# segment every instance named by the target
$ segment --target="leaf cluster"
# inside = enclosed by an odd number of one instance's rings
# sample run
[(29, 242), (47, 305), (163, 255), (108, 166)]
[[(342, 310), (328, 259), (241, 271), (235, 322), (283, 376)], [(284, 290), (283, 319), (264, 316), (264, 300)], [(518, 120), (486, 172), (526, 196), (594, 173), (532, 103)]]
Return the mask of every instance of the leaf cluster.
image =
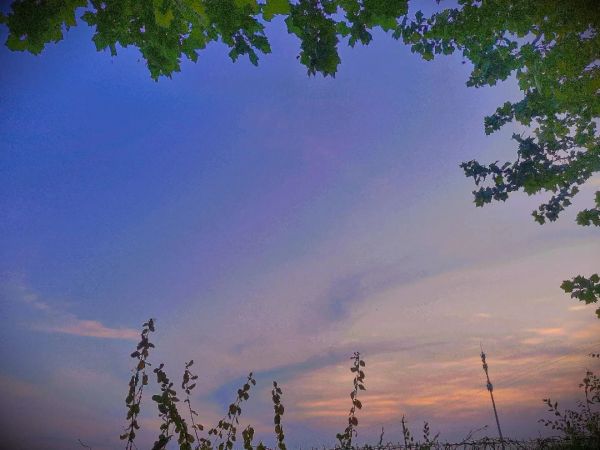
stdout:
[(352, 448), (352, 440), (357, 434), (356, 428), (358, 425), (358, 419), (356, 416), (356, 409), (362, 409), (362, 404), (358, 397), (358, 392), (366, 389), (364, 385), (365, 374), (363, 369), (366, 365), (359, 352), (355, 352), (351, 359), (353, 362), (350, 371), (355, 374), (353, 382), (354, 389), (351, 391), (350, 396), (352, 403), (348, 416), (348, 424), (343, 433), (337, 433), (336, 438), (339, 442), (340, 449), (347, 449)]
[[(576, 276), (571, 280), (566, 280), (561, 284), (561, 288), (572, 297), (584, 302), (587, 304), (596, 303), (600, 300), (600, 277), (598, 274), (594, 274), (587, 278), (580, 275)], [(595, 311), (600, 319), (600, 307)]]
[(40, 3), (35, 0), (17, 0), (12, 3), (10, 12), (0, 18), (7, 25), (9, 33), (6, 44), (12, 50), (40, 53), (47, 43), (61, 40), (66, 29), (76, 25), (76, 9), (83, 9), (82, 20), (96, 29), (93, 39), (98, 51), (107, 49), (116, 56), (118, 47), (138, 47), (153, 79), (180, 71), (182, 56), (196, 63), (200, 51), (210, 43), (221, 42), (229, 48), (229, 56), (234, 61), (245, 54), (253, 65), (258, 65), (259, 54), (270, 54), (271, 48), (264, 27), (277, 15), (285, 15), (288, 32), (300, 38), (299, 61), (306, 66), (309, 74), (320, 73), (325, 76), (334, 76), (340, 63), (338, 47), (341, 38), (347, 37), (349, 45), (354, 46), (357, 42), (368, 44), (372, 38), (371, 30), (377, 26), (387, 31), (395, 29), (398, 17), (407, 12), (407, 0), (267, 0), (260, 2), (256, 0), (152, 0), (141, 2), (133, 0), (70, 0), (66, 2), (55, 0)]
[[(222, 440), (216, 448), (219, 450), (232, 450), (236, 439), (237, 427), (239, 424), (239, 418), (241, 414), (241, 403), (249, 399), (249, 392), (252, 385), (257, 385), (252, 373), (250, 372), (245, 383), (238, 391), (236, 400), (229, 405), (226, 417), (220, 420), (219, 421), (216, 427), (209, 429), (208, 434), (216, 437)], [(253, 429), (252, 432), (248, 432), (251, 438), (253, 435)]]
[(406, 422), (405, 416), (403, 415), (401, 420), (402, 430), (404, 445), (406, 448), (410, 448), (414, 443), (414, 438), (411, 434)]
[(185, 420), (180, 414), (177, 407), (179, 400), (176, 392), (173, 388), (174, 384), (168, 377), (164, 369), (164, 364), (161, 364), (152, 371), (156, 374), (157, 382), (160, 386), (161, 395), (153, 395), (152, 400), (157, 403), (159, 415), (163, 422), (160, 426), (160, 434), (158, 438), (155, 442), (152, 450), (164, 450), (172, 438), (175, 432), (178, 436), (177, 441), (181, 450), (192, 450), (192, 443), (195, 441), (194, 436), (189, 433), (187, 424)]
[(181, 387), (186, 394), (186, 398), (184, 401), (188, 406), (188, 410), (190, 418), (192, 425), (191, 427), (194, 432), (197, 442), (200, 442), (199, 432), (204, 430), (203, 425), (195, 422), (195, 416), (198, 416), (198, 412), (191, 408), (191, 403), (190, 396), (191, 392), (196, 386), (196, 381), (199, 376), (191, 372), (190, 368), (195, 362), (191, 360), (185, 364), (185, 368)]
[(440, 433), (439, 432), (432, 436), (429, 423), (425, 420), (422, 431), (423, 438), (422, 442), (418, 440), (415, 443), (415, 439), (410, 430), (404, 414), (401, 419), (402, 435), (403, 438), (404, 448), (409, 449), (413, 448), (416, 450), (431, 450), (436, 448), (440, 448), (439, 437)]
[[(159, 415), (162, 420), (160, 427), (160, 433), (153, 446), (153, 450), (165, 450), (176, 435), (179, 450), (211, 450), (215, 448), (222, 450), (232, 450), (236, 437), (236, 433), (241, 411), (241, 403), (249, 398), (250, 386), (257, 384), (251, 372), (242, 388), (238, 389), (237, 399), (229, 406), (227, 414), (216, 426), (208, 431), (209, 437), (213, 435), (222, 441), (214, 448), (210, 438), (201, 437), (199, 433), (205, 429), (201, 424), (196, 422), (195, 418), (199, 414), (192, 408), (190, 395), (195, 387), (198, 376), (191, 371), (194, 361), (186, 362), (180, 389), (187, 395), (183, 401), (187, 406), (191, 428), (186, 419), (180, 412), (177, 406), (180, 402), (174, 387), (174, 383), (169, 377), (164, 369), (164, 364), (160, 364), (152, 371), (156, 376), (156, 380), (161, 392), (152, 396), (152, 400), (156, 403)], [(135, 448), (136, 432), (140, 427), (137, 421), (144, 387), (149, 384), (149, 379), (145, 369), (152, 365), (148, 362), (149, 350), (155, 346), (149, 340), (149, 334), (155, 331), (154, 319), (143, 324), (140, 341), (131, 356), (136, 361), (133, 375), (130, 380), (128, 393), (126, 398), (127, 412), (125, 433), (121, 436), (121, 440), (127, 440), (126, 450), (131, 450)], [(250, 446), (254, 430), (249, 426), (244, 432), (244, 439), (250, 438)]]
[(124, 433), (120, 437), (121, 440), (126, 440), (126, 450), (131, 450), (134, 446), (134, 441), (136, 436), (136, 432), (140, 427), (138, 423), (137, 418), (140, 412), (140, 408), (144, 386), (148, 385), (148, 376), (145, 369), (150, 365), (147, 361), (150, 349), (155, 347), (149, 340), (150, 333), (155, 331), (154, 321), (152, 318), (143, 324), (140, 339), (135, 350), (130, 356), (136, 361), (135, 365), (134, 372), (130, 379), (128, 392), (125, 401), (127, 409), (126, 419), (128, 423)]
[[(472, 161), (461, 164), (467, 177), (472, 177), (477, 185), (489, 182), (473, 192), (476, 205), (481, 206), (494, 200), (505, 201), (512, 192), (522, 190), (529, 195), (544, 191), (551, 193), (551, 199), (532, 213), (537, 222), (554, 221), (579, 191), (578, 187), (600, 170), (600, 141), (596, 131), (597, 120), (600, 116), (600, 68), (597, 57), (600, 52), (600, 13), (594, 1), (545, 1), (517, 0), (509, 2), (482, 2), (474, 0), (462, 0), (457, 8), (448, 8), (427, 17), (418, 11), (413, 20), (406, 21), (395, 35), (425, 59), (432, 59), (439, 54), (448, 54), (458, 51), (473, 65), (467, 85), (476, 87), (491, 86), (515, 74), (524, 97), (516, 102), (506, 102), (484, 120), (486, 134), (492, 133), (508, 123), (515, 121), (533, 130), (531, 137), (513, 136), (518, 145), (517, 159), (513, 162), (485, 165)], [(593, 223), (595, 214), (587, 212), (578, 217), (578, 224)]]
[[(530, 136), (512, 135), (517, 145), (517, 158), (513, 161), (482, 164), (475, 160), (460, 164), (466, 176), (473, 179), (477, 188), (473, 192), (475, 206), (483, 206), (494, 201), (506, 201), (513, 192), (522, 191), (529, 195), (548, 193), (550, 198), (531, 213), (538, 224), (555, 221), (568, 206), (583, 184), (600, 171), (600, 138), (597, 131), (600, 109), (600, 9), (595, 0), (513, 0), (509, 2), (470, 0), (460, 0), (457, 7), (442, 9), (428, 17), (418, 10), (413, 19), (405, 18), (394, 36), (410, 46), (412, 51), (429, 61), (440, 54), (461, 53), (473, 66), (466, 85), (475, 87), (492, 86), (512, 75), (516, 76), (523, 98), (514, 102), (506, 102), (484, 120), (485, 134), (490, 134), (515, 121), (530, 130)], [(592, 280), (579, 276), (572, 281), (565, 281), (562, 287), (574, 297), (597, 302), (598, 293)], [(595, 208), (580, 210), (575, 221), (582, 226), (600, 226), (600, 190), (595, 193)]]
[(274, 428), (275, 434), (277, 441), (277, 445), (280, 450), (286, 450), (286, 446), (284, 441), (285, 437), (283, 430), (283, 426), (281, 422), (281, 419), (284, 413), (284, 407), (281, 401), (282, 391), (277, 382), (273, 380), (273, 388), (271, 392), (272, 396), (273, 405), (274, 411)]
[(47, 43), (52, 42), (56, 43), (63, 39), (63, 30), (67, 29), (76, 25), (75, 9), (87, 6), (87, 0), (51, 0), (42, 2), (30, 1), (14, 1), (11, 6), (11, 12), (8, 16), (0, 13), (0, 23), (5, 23), (9, 30), (9, 34), (6, 43), (9, 49), (17, 51), (28, 51), (34, 54), (41, 53)]
[(557, 402), (553, 402), (548, 398), (543, 400), (548, 407), (548, 411), (555, 417), (552, 419), (540, 419), (540, 422), (552, 429), (561, 432), (566, 439), (571, 442), (574, 448), (589, 448), (600, 443), (600, 378), (591, 371), (587, 371), (585, 377), (578, 387), (583, 388), (586, 400), (578, 402), (578, 409), (574, 410), (569, 409), (562, 411), (559, 408)]

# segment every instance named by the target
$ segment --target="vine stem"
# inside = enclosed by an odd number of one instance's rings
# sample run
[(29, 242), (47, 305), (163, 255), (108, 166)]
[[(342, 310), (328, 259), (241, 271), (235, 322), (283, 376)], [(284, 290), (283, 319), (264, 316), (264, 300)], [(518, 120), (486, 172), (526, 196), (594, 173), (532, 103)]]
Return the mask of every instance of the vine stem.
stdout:
[(196, 439), (197, 442), (201, 441), (200, 440), (193, 415), (192, 409), (191, 407), (189, 393), (186, 398), (190, 415), (190, 417), (192, 424), (192, 428), (193, 428)]

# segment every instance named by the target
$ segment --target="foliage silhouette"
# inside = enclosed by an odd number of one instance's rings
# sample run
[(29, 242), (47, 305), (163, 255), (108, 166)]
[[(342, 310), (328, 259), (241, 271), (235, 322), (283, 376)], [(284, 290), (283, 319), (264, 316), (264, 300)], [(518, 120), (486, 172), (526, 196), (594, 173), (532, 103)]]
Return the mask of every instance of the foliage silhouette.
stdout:
[[(156, 402), (159, 412), (160, 418), (164, 421), (160, 426), (160, 434), (158, 438), (154, 443), (153, 450), (161, 450), (165, 449), (175, 433), (178, 433), (178, 443), (181, 450), (191, 450), (191, 446), (194, 441), (194, 437), (188, 431), (187, 423), (180, 414), (177, 407), (179, 400), (176, 396), (176, 392), (173, 388), (174, 384), (168, 377), (164, 369), (164, 364), (161, 364), (153, 370), (157, 378), (157, 382), (160, 386), (161, 395), (153, 395), (152, 400)], [(175, 430), (170, 430), (172, 425)]]
[(585, 377), (579, 387), (584, 389), (585, 401), (578, 401), (578, 410), (570, 410), (560, 411), (557, 402), (552, 402), (550, 398), (544, 399), (544, 403), (548, 406), (548, 411), (554, 415), (554, 419), (541, 419), (540, 422), (554, 430), (562, 432), (566, 440), (570, 443), (572, 448), (592, 448), (596, 445), (600, 445), (600, 407), (600, 378), (588, 370)]
[[(198, 412), (192, 408), (190, 395), (195, 387), (198, 376), (190, 370), (195, 361), (191, 360), (185, 364), (181, 387), (186, 396), (183, 402), (187, 404), (188, 419), (181, 414), (177, 406), (180, 401), (174, 388), (174, 384), (168, 376), (162, 363), (153, 370), (160, 393), (152, 396), (152, 400), (156, 403), (161, 423), (158, 436), (151, 450), (165, 450), (174, 437), (177, 436), (177, 447), (181, 450), (232, 450), (236, 442), (242, 403), (248, 400), (251, 387), (257, 385), (251, 371), (244, 384), (237, 392), (236, 400), (228, 406), (226, 416), (218, 422), (216, 426), (208, 429), (207, 436), (200, 436), (205, 427), (196, 421), (195, 417), (199, 416)], [(137, 436), (136, 431), (141, 428), (136, 419), (140, 413), (144, 387), (150, 384), (146, 369), (152, 365), (148, 360), (150, 349), (156, 347), (149, 340), (149, 334), (155, 331), (155, 320), (151, 319), (142, 325), (140, 340), (131, 356), (135, 361), (127, 395), (125, 401), (127, 409), (125, 432), (120, 436), (120, 440), (126, 440), (126, 450), (136, 449), (135, 440)], [(357, 397), (358, 390), (364, 390), (364, 363), (358, 352), (353, 355), (354, 364), (351, 369), (352, 373), (356, 372), (353, 383), (354, 389), (351, 395), (353, 405), (350, 411), (349, 424), (344, 433), (344, 448), (351, 447), (352, 436), (356, 434), (357, 420), (354, 413), (356, 408), (363, 407)], [(285, 410), (281, 400), (283, 392), (278, 383), (273, 381), (272, 397), (274, 413), (274, 429), (278, 450), (286, 450), (285, 437), (283, 430), (282, 419)], [(255, 449), (252, 443), (256, 431), (249, 425), (242, 431), (243, 447), (247, 450)], [(256, 450), (267, 450), (266, 446), (261, 442), (256, 446)]]
[(348, 418), (348, 424), (343, 433), (338, 433), (336, 436), (342, 449), (352, 448), (352, 440), (357, 434), (356, 428), (358, 425), (358, 419), (356, 416), (356, 409), (362, 409), (362, 404), (358, 397), (358, 392), (362, 390), (366, 390), (364, 383), (365, 375), (363, 369), (366, 365), (359, 352), (355, 352), (352, 358), (353, 364), (350, 370), (355, 374), (353, 385), (354, 388), (350, 394), (352, 405), (349, 411)]
[[(137, 47), (146, 63), (152, 78), (167, 77), (180, 70), (183, 56), (195, 62), (199, 52), (211, 43), (220, 41), (227, 46), (232, 60), (245, 56), (256, 66), (260, 55), (271, 51), (265, 27), (277, 15), (283, 16), (289, 33), (300, 40), (299, 62), (305, 66), (309, 75), (335, 76), (341, 61), (338, 48), (343, 40), (350, 46), (370, 43), (377, 28), (390, 33), (426, 60), (458, 52), (474, 66), (466, 84), (475, 87), (492, 86), (514, 74), (524, 97), (516, 102), (507, 101), (484, 119), (485, 132), (490, 135), (512, 121), (532, 129), (530, 136), (512, 135), (518, 149), (515, 161), (482, 164), (475, 160), (460, 164), (466, 176), (472, 178), (477, 188), (473, 192), (475, 205), (480, 207), (493, 201), (506, 201), (513, 192), (522, 191), (529, 195), (545, 192), (551, 197), (531, 214), (540, 225), (557, 219), (586, 181), (600, 171), (600, 139), (597, 132), (597, 123), (600, 116), (600, 10), (596, 0), (458, 0), (458, 7), (440, 7), (428, 17), (420, 11), (409, 17), (409, 0), (184, 0), (156, 0), (140, 2), (135, 0), (16, 0), (0, 19), (8, 28), (7, 47), (12, 50), (40, 53), (47, 43), (63, 40), (64, 31), (77, 24), (77, 8), (83, 9), (81, 19), (96, 30), (93, 39), (98, 51), (107, 49), (116, 56), (118, 47)], [(600, 286), (596, 274), (587, 278), (580, 275), (562, 285), (566, 293), (574, 293), (574, 284), (588, 286), (583, 297), (577, 294), (571, 296), (588, 303), (598, 301)], [(577, 224), (600, 226), (600, 194), (595, 194), (595, 205), (578, 213)]]
[(272, 398), (274, 410), (274, 422), (275, 434), (277, 438), (277, 445), (280, 450), (286, 450), (285, 440), (285, 436), (283, 430), (283, 426), (281, 422), (281, 419), (284, 413), (284, 408), (281, 402), (282, 390), (279, 386), (276, 381), (273, 381)]
[(137, 421), (137, 418), (140, 412), (140, 408), (144, 386), (148, 385), (148, 376), (145, 370), (148, 365), (147, 360), (149, 354), (149, 350), (155, 346), (149, 341), (149, 334), (155, 331), (153, 318), (143, 324), (140, 341), (137, 345), (136, 349), (130, 356), (136, 360), (134, 372), (129, 382), (129, 388), (126, 400), (128, 425), (124, 433), (120, 437), (121, 440), (127, 440), (126, 450), (130, 450), (134, 448), (134, 441), (136, 436), (136, 432), (140, 427)]
[[(237, 428), (239, 422), (239, 418), (242, 412), (241, 407), (242, 402), (248, 400), (251, 386), (257, 384), (251, 371), (250, 372), (245, 383), (237, 392), (237, 397), (235, 401), (229, 405), (226, 417), (222, 419), (218, 422), (217, 426), (209, 430), (207, 434), (216, 436), (223, 441), (217, 445), (218, 450), (231, 450), (233, 447), (236, 440)], [(248, 430), (249, 436), (253, 436), (253, 431)], [(211, 448), (210, 441), (207, 441), (209, 449)]]

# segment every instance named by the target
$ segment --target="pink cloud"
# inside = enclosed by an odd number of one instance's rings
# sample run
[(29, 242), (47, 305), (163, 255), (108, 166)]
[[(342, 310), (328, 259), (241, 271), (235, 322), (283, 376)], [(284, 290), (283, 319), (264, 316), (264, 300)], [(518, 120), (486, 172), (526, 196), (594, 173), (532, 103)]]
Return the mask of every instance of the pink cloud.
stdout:
[(139, 337), (139, 333), (137, 330), (129, 328), (111, 328), (104, 325), (98, 321), (90, 320), (84, 320), (73, 318), (69, 324), (42, 328), (39, 330), (54, 333), (61, 333), (107, 339), (116, 339), (137, 340)]
[(549, 327), (547, 328), (538, 328), (530, 329), (529, 331), (537, 334), (543, 336), (558, 336), (566, 334), (566, 330), (564, 328), (558, 327)]
[(137, 340), (139, 336), (139, 331), (129, 328), (113, 328), (106, 326), (99, 321), (91, 320), (82, 320), (73, 314), (56, 307), (39, 298), (38, 294), (30, 290), (27, 286), (22, 283), (17, 283), (15, 286), (16, 300), (21, 302), (38, 311), (38, 317), (43, 318), (44, 325), (32, 325), (34, 330), (52, 333), (60, 333), (98, 338), (109, 339)]

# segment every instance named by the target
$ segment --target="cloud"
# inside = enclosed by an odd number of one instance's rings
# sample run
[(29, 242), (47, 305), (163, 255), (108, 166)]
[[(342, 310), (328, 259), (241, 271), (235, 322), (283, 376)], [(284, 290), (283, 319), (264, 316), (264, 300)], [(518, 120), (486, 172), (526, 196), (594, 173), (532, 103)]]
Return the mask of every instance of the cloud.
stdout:
[(50, 311), (51, 307), (46, 303), (39, 300), (37, 294), (28, 292), (23, 295), (23, 301), (32, 307), (38, 310), (43, 311)]
[[(564, 273), (564, 260), (578, 261), (572, 271), (589, 271), (596, 259), (598, 246), (567, 244), (480, 264), (466, 264), (447, 270), (436, 266), (410, 270), (401, 254), (397, 259), (382, 257), (375, 261), (345, 256), (341, 262), (334, 250), (292, 261), (263, 276), (241, 291), (232, 288), (228, 297), (246, 299), (243, 304), (219, 303), (220, 309), (187, 314), (168, 326), (162, 323), (160, 348), (170, 355), (179, 355), (181, 347), (189, 349), (188, 356), (208, 360), (200, 392), (208, 405), (226, 406), (246, 371), (253, 368), (259, 385), (273, 379), (278, 381), (284, 390), (286, 409), (290, 423), (329, 431), (341, 422), (348, 411), (352, 376), (348, 371), (348, 358), (352, 351), (360, 351), (367, 360), (367, 387), (362, 424), (374, 428), (394, 425), (385, 418), (407, 415), (412, 420), (434, 418), (441, 429), (447, 429), (461, 417), (478, 418), (489, 412), (489, 398), (479, 356), (481, 340), (490, 359), (492, 379), (503, 408), (513, 408), (516, 417), (530, 410), (543, 413), (541, 399), (551, 394), (570, 400), (577, 398), (579, 377), (585, 370), (586, 353), (600, 324), (591, 315), (564, 314), (569, 302), (555, 284)], [(253, 425), (267, 426), (273, 418), (267, 387), (252, 398)], [(506, 429), (511, 432), (537, 433), (537, 416)], [(289, 429), (290, 439), (304, 442), (297, 431)], [(198, 316), (213, 317), (197, 327)], [(174, 356), (167, 365), (181, 364)], [(527, 395), (517, 394), (526, 389)]]
[(33, 312), (27, 315), (30, 330), (52, 333), (58, 333), (105, 339), (137, 340), (139, 333), (136, 329), (121, 327), (110, 327), (96, 320), (81, 319), (59, 307), (53, 306), (50, 302), (41, 300), (38, 294), (30, 289), (22, 280), (9, 280), (2, 285), (2, 293), (16, 302), (24, 305)]
[(111, 328), (104, 325), (101, 322), (92, 320), (83, 320), (73, 317), (69, 322), (58, 326), (42, 327), (34, 327), (35, 330), (53, 333), (59, 333), (107, 339), (114, 339), (137, 340), (139, 336), (139, 331), (129, 328)]
[(492, 317), (492, 315), (488, 313), (476, 313), (474, 316), (474, 317), (479, 318), (488, 319)]
[[(367, 391), (359, 393), (364, 409), (360, 413), (362, 426), (371, 429), (385, 425), (386, 429), (395, 426), (393, 419), (405, 414), (413, 421), (434, 419), (443, 429), (448, 429), (451, 423), (461, 420), (477, 420), (487, 416), (490, 407), (489, 398), (479, 356), (468, 356), (472, 349), (465, 342), (462, 349), (453, 344), (451, 354), (442, 346), (438, 349), (416, 349), (425, 359), (411, 352), (369, 353), (367, 365)], [(533, 351), (523, 350), (516, 355), (508, 355), (505, 347), (501, 353), (494, 353), (491, 365), (496, 397), (503, 411), (520, 416), (530, 410), (543, 415), (542, 399), (550, 395), (563, 399), (573, 399), (579, 396), (578, 379), (585, 372), (580, 367), (586, 363), (586, 356), (572, 348), (551, 348)], [(352, 376), (345, 361), (336, 363), (332, 361), (329, 365), (310, 369), (282, 382), (290, 421), (316, 421), (322, 425), (336, 426), (347, 413), (350, 403), (347, 392), (351, 389)], [(520, 424), (530, 432), (536, 428), (535, 416), (529, 423)], [(456, 353), (468, 355), (457, 358)]]
[(567, 309), (570, 311), (581, 311), (589, 309), (589, 305), (583, 304), (578, 305), (571, 306)]
[(543, 336), (558, 336), (566, 334), (566, 332), (564, 328), (558, 327), (552, 327), (550, 328), (538, 328), (530, 329), (529, 331), (536, 334)]

